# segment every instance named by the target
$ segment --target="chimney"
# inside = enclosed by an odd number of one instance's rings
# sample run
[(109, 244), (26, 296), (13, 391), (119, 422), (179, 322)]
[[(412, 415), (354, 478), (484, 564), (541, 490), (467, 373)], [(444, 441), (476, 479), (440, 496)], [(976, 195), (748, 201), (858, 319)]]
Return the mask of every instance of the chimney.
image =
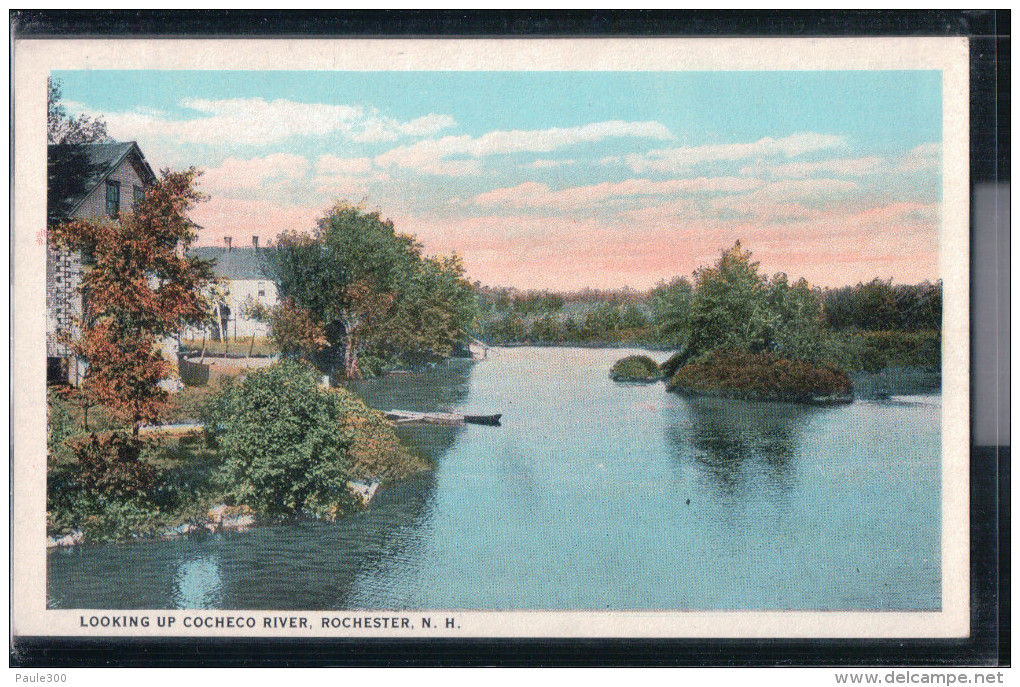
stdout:
[(252, 238), (252, 244), (255, 250), (258, 251), (259, 245), (259, 238), (257, 235), (253, 235)]
[(230, 252), (232, 245), (232, 237), (228, 236), (224, 236), (224, 240), (225, 246), (227, 252)]

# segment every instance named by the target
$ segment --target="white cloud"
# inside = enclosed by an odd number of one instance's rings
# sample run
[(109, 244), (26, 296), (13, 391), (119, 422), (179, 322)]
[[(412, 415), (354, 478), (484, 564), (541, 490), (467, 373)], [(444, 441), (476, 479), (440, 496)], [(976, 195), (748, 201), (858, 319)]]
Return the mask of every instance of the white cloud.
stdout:
[(477, 195), (471, 200), (475, 205), (522, 207), (575, 208), (616, 199), (630, 199), (647, 196), (659, 196), (696, 193), (728, 193), (749, 191), (760, 187), (763, 182), (753, 179), (730, 177), (702, 178), (663, 181), (653, 181), (645, 179), (633, 179), (620, 182), (606, 182), (589, 186), (577, 187), (554, 191), (544, 184), (533, 182), (526, 182), (515, 187), (498, 189)]
[(222, 100), (184, 99), (180, 105), (204, 116), (186, 119), (165, 112), (141, 111), (102, 113), (113, 136), (121, 140), (148, 139), (168, 139), (176, 143), (221, 144), (264, 144), (277, 143), (296, 136), (323, 136), (341, 134), (352, 140), (364, 142), (389, 141), (406, 136), (425, 136), (456, 125), (454, 118), (448, 115), (430, 114), (405, 122), (383, 115), (378, 109), (355, 105), (334, 105), (318, 103), (304, 103), (282, 99), (269, 101), (260, 98)]
[(610, 163), (623, 161), (636, 172), (674, 172), (684, 170), (696, 165), (712, 162), (734, 162), (752, 158), (794, 157), (810, 152), (842, 147), (846, 145), (845, 137), (815, 133), (800, 133), (778, 139), (766, 137), (754, 142), (690, 146), (653, 150), (646, 153), (628, 155), (621, 158), (604, 158), (603, 162)]
[[(802, 178), (822, 174), (835, 174), (841, 176), (861, 176), (881, 171), (883, 164), (882, 158), (872, 156), (868, 157), (831, 159), (811, 162), (795, 162), (782, 164), (765, 169), (773, 176), (781, 178)], [(755, 168), (743, 168), (740, 173), (754, 173)]]
[(910, 150), (894, 168), (895, 172), (907, 173), (930, 170), (938, 170), (941, 164), (941, 145), (938, 143), (928, 143), (917, 146)]
[(538, 159), (524, 166), (533, 169), (547, 169), (576, 164), (577, 160), (562, 160)]
[(373, 166), (372, 159), (368, 157), (352, 158), (341, 158), (330, 155), (324, 155), (317, 160), (316, 169), (319, 173), (326, 174), (349, 175), (365, 175), (371, 173)]
[(401, 146), (376, 157), (376, 163), (384, 167), (392, 166), (416, 169), (429, 174), (460, 175), (475, 173), (480, 169), (474, 159), (488, 156), (528, 152), (544, 153), (572, 145), (596, 142), (615, 137), (628, 137), (666, 139), (673, 137), (668, 128), (657, 122), (605, 121), (575, 127), (532, 130), (493, 131), (477, 137), (464, 136), (448, 136), (434, 140), (423, 140), (407, 146)]

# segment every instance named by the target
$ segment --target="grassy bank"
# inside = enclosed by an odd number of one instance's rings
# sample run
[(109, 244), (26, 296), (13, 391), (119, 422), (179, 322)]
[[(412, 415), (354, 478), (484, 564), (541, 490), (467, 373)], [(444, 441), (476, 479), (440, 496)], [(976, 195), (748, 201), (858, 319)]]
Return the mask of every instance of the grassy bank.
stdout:
[(173, 397), (172, 409), (165, 414), (164, 422), (204, 422), (206, 430), (189, 436), (147, 435), (132, 439), (129, 429), (102, 408), (89, 409), (89, 432), (84, 431), (84, 410), (74, 405), (74, 392), (50, 392), (47, 533), (54, 538), (80, 531), (86, 541), (116, 540), (164, 534), (175, 528), (201, 527), (218, 517), (211, 508), (222, 505), (254, 518), (307, 517), (339, 518), (361, 506), (357, 494), (349, 490), (349, 483), (397, 481), (429, 469), (429, 463), (400, 444), (392, 426), (381, 412), (370, 409), (345, 389), (322, 389), (313, 370), (291, 362), (251, 372), (242, 381), (219, 388), (186, 389)]

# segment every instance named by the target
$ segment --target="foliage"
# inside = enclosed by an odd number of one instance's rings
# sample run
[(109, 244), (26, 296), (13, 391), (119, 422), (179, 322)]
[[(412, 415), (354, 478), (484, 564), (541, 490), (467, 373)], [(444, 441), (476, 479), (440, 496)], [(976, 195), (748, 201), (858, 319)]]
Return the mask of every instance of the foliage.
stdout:
[(227, 387), (207, 419), (207, 426), (224, 458), (225, 480), (236, 503), (249, 506), (258, 512), (290, 514), (306, 512), (325, 517), (334, 517), (350, 508), (352, 503), (346, 481), (369, 469), (387, 472), (405, 454), (390, 427), (378, 412), (370, 410), (346, 390), (321, 388), (314, 368), (301, 361), (284, 360), (247, 376), (241, 383)]
[(757, 400), (812, 401), (821, 398), (837, 400), (849, 399), (853, 386), (846, 373), (836, 368), (783, 358), (766, 351), (755, 353), (742, 349), (731, 349), (714, 350), (680, 369), (668, 382), (667, 389), (684, 395), (712, 395)]
[(686, 278), (680, 277), (674, 279), (668, 283), (661, 281), (650, 291), (648, 300), (652, 314), (652, 320), (657, 328), (659, 335), (664, 342), (676, 344), (681, 343), (690, 326), (689, 319), (693, 288), (691, 284)]
[(172, 370), (158, 347), (185, 325), (201, 321), (208, 306), (202, 291), (212, 278), (209, 263), (182, 254), (197, 237), (196, 226), (186, 214), (202, 197), (194, 187), (198, 172), (193, 168), (182, 172), (163, 171), (159, 180), (150, 187), (132, 211), (115, 220), (99, 221), (72, 220), (52, 227), (48, 235), (51, 247), (79, 252), (88, 257), (81, 290), (86, 308), (78, 325), (81, 336), (72, 337), (70, 331), (59, 334), (77, 356), (89, 363), (78, 396), (85, 407), (101, 405), (137, 428), (140, 424), (157, 420), (167, 403), (167, 392), (158, 385)]
[(47, 82), (48, 91), (47, 138), (49, 144), (78, 145), (90, 143), (103, 143), (112, 141), (108, 133), (106, 123), (101, 117), (93, 119), (89, 115), (83, 114), (76, 116), (68, 115), (66, 109), (61, 103), (62, 94), (60, 81), (49, 78)]
[(410, 236), (397, 233), (392, 222), (348, 203), (337, 203), (319, 220), (313, 234), (290, 232), (281, 235), (275, 251), (265, 253), (269, 270), (273, 274), (281, 296), (308, 313), (309, 318), (322, 329), (329, 344), (325, 354), (324, 366), (353, 378), (360, 376), (359, 355), (367, 351), (386, 357), (400, 352), (430, 356), (447, 356), (457, 342), (462, 340), (473, 319), (473, 294), (463, 275), (463, 268), (457, 256), (442, 259), (422, 258), (420, 245)]
[(269, 324), (269, 338), (278, 350), (285, 355), (299, 356), (310, 360), (329, 345), (324, 329), (312, 316), (308, 310), (297, 305), (292, 298), (284, 298), (276, 306), (268, 307), (260, 303), (252, 303), (247, 306), (247, 314), (254, 319)]
[(841, 366), (848, 370), (855, 371), (877, 372), (888, 367), (941, 369), (941, 333), (936, 330), (910, 332), (892, 331), (847, 331), (837, 338), (837, 349)]
[(750, 251), (743, 251), (739, 241), (732, 248), (724, 251), (715, 266), (698, 268), (694, 274), (695, 281), (685, 345), (688, 357), (693, 357), (715, 348), (738, 348), (758, 352), (767, 349), (771, 342), (773, 315), (767, 310), (766, 293), (766, 280), (758, 271), (759, 262), (752, 262)]
[(67, 457), (69, 449), (66, 444), (67, 440), (79, 431), (79, 424), (75, 419), (72, 407), (54, 388), (47, 388), (47, 455), (55, 460)]
[(610, 370), (610, 378), (616, 381), (657, 381), (661, 376), (659, 365), (650, 357), (642, 355), (633, 355), (622, 358), (613, 365)]
[(888, 330), (919, 331), (941, 329), (943, 302), (941, 279), (934, 284), (927, 282), (914, 285), (893, 285), (892, 280), (875, 279), (870, 282), (834, 289), (828, 289), (822, 294), (826, 324), (834, 330), (856, 329), (873, 331)]
[(151, 466), (138, 460), (145, 445), (143, 441), (120, 432), (111, 432), (102, 434), (93, 433), (73, 440), (69, 445), (78, 463), (78, 478), (83, 489), (87, 494), (112, 498), (123, 498), (146, 492), (154, 486), (155, 473)]
[(767, 336), (770, 349), (787, 358), (817, 363), (831, 361), (832, 354), (829, 336), (823, 322), (821, 299), (818, 290), (811, 287), (805, 279), (800, 279), (791, 286), (785, 274), (781, 272), (768, 281), (765, 298), (769, 320)]
[[(77, 463), (51, 465), (47, 481), (47, 531), (58, 536), (76, 530), (86, 531), (89, 541), (117, 539), (161, 532), (172, 526), (201, 519), (212, 504), (222, 502), (223, 495), (214, 477), (219, 463), (215, 455), (195, 448), (182, 439), (181, 443), (141, 442), (137, 466), (129, 463), (122, 466), (128, 472), (138, 470), (138, 465), (150, 473), (152, 478), (128, 488), (109, 475), (98, 484), (95, 479), (89, 480), (99, 488), (87, 488)], [(89, 437), (82, 446), (88, 452), (92, 451)], [(121, 435), (121, 441), (134, 441)]]

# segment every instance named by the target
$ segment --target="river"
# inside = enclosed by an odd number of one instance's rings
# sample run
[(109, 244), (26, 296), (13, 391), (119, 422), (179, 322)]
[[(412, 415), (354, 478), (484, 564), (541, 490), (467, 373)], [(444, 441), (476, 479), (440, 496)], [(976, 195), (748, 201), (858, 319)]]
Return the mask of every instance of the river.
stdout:
[(940, 526), (941, 395), (923, 390), (833, 407), (720, 400), (687, 400), (665, 392), (662, 385), (617, 384), (608, 379), (608, 368), (629, 349), (494, 348), (485, 362), (455, 361), (421, 373), (362, 382), (353, 387), (374, 407), (419, 410), (458, 408), (504, 413), (502, 427), (400, 427), (401, 438), (433, 460), (436, 468), (425, 477), (381, 488), (368, 510), (336, 524), (302, 523), (182, 540), (88, 546), (48, 552), (48, 603), (57, 608), (391, 609), (937, 610), (941, 608)]

